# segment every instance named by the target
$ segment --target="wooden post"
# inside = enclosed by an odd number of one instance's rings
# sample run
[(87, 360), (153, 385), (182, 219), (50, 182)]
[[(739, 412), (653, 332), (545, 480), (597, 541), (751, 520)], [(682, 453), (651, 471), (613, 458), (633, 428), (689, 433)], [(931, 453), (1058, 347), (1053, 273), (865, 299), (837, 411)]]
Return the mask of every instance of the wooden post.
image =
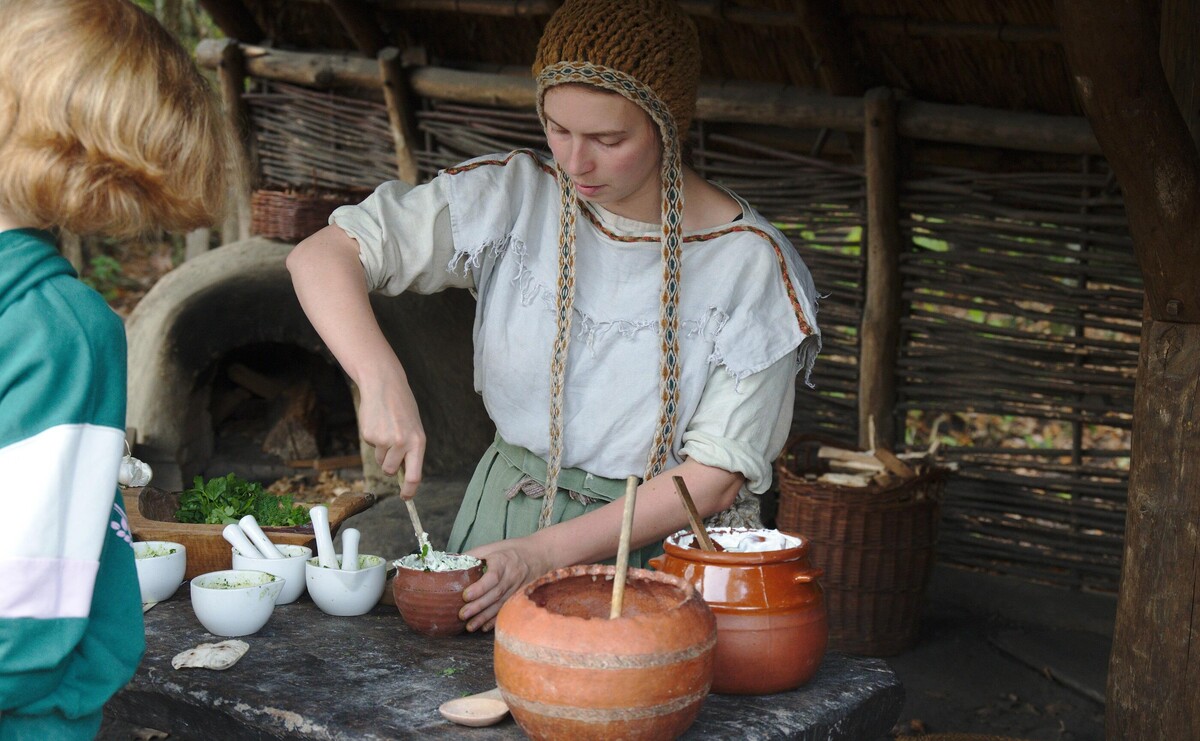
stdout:
[(378, 60), (396, 155), (397, 171), (400, 180), (415, 185), (420, 177), (413, 147), (415, 140), (412, 134), (413, 127), (410, 120), (408, 88), (404, 76), (399, 50), (394, 47), (387, 47), (379, 53)]
[[(866, 255), (866, 291), (860, 338), (858, 405), (859, 446), (865, 449), (874, 448), (876, 441), (890, 449), (895, 439), (895, 378), (900, 329), (900, 295), (899, 255), (901, 248), (899, 221), (896, 114), (896, 104), (892, 92), (884, 87), (868, 91), (865, 97), (864, 156), (867, 202)], [(876, 432), (875, 440), (869, 439), (872, 418)]]
[[(246, 76), (244, 55), (241, 46), (234, 40), (228, 39), (223, 42), (218, 69), (219, 84), (228, 122), (235, 134), (239, 145), (235, 154), (242, 160), (233, 167), (250, 175), (254, 172), (252, 164), (250, 123), (249, 112), (243, 97)], [(234, 208), (230, 212), (223, 229), (222, 243), (249, 238), (250, 234), (251, 210), (249, 192), (236, 185), (232, 187)]]
[(1172, 94), (1160, 60), (1160, 28), (1148, 3), (1135, 0), (1096, 3), (1091, 0), (1056, 0), (1055, 6), (1072, 77), (1093, 130), (1122, 189), (1129, 226), (1147, 294), (1133, 412), (1132, 451), (1121, 582), (1108, 679), (1105, 716), (1106, 738), (1124, 741), (1200, 738), (1200, 549), (1200, 428), (1200, 231), (1200, 153)]

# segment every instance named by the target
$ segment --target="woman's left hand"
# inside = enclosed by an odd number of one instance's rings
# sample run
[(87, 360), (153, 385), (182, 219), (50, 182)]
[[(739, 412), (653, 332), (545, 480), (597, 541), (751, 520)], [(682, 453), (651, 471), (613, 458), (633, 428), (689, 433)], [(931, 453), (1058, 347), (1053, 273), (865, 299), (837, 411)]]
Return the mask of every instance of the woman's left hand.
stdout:
[(487, 561), (487, 572), (464, 591), (464, 599), (468, 602), (459, 612), (460, 617), (467, 622), (467, 631), (492, 630), (497, 615), (504, 602), (525, 585), (553, 569), (556, 565), (528, 538), (515, 538), (481, 546), (470, 550), (466, 553)]

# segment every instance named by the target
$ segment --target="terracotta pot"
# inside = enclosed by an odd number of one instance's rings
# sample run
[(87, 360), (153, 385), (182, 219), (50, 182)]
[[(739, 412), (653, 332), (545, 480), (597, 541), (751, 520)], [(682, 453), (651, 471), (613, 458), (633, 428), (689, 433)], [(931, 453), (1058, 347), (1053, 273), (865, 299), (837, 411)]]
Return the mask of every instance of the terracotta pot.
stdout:
[(393, 599), (405, 623), (415, 631), (433, 637), (444, 637), (457, 635), (465, 631), (466, 623), (459, 618), (458, 614), (464, 603), (462, 592), (468, 585), (481, 577), (484, 572), (484, 562), (470, 568), (451, 571), (426, 571), (400, 567), (394, 577), (392, 587)]
[(639, 569), (628, 570), (621, 617), (609, 620), (614, 566), (588, 565), (556, 570), (532, 582), (507, 601), (499, 613), (495, 629), (494, 663), (497, 683), (518, 724), (532, 739), (676, 739), (693, 723), (711, 686), (717, 627), (711, 610), (687, 582), (671, 575)]
[[(664, 554), (651, 560), (651, 565), (663, 572), (683, 578), (695, 587), (716, 615), (718, 639), (712, 691), (725, 694), (765, 694), (795, 689), (813, 677), (826, 651), (829, 631), (824, 593), (817, 580), (823, 572), (811, 566), (807, 541), (797, 536), (789, 536), (799, 542), (799, 546), (763, 552), (735, 552), (707, 551), (679, 545), (693, 540), (691, 534), (682, 530), (664, 541)], [(714, 535), (753, 532), (738, 528), (713, 528), (709, 532)]]

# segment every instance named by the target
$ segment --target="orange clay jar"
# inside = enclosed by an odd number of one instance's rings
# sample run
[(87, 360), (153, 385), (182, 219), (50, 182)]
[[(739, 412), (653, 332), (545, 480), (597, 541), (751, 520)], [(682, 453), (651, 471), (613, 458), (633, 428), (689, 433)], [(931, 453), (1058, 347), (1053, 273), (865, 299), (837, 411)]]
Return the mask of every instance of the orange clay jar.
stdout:
[(503, 605), (495, 626), (494, 668), (498, 686), (517, 723), (530, 738), (608, 741), (612, 739), (675, 739), (691, 726), (708, 694), (713, 675), (716, 624), (711, 610), (689, 584), (676, 576), (640, 569), (628, 569), (621, 616), (609, 619), (615, 566), (583, 565), (553, 571), (525, 586)]
[[(664, 553), (649, 562), (658, 570), (681, 577), (692, 584), (709, 605), (716, 617), (718, 638), (712, 692), (727, 694), (768, 694), (797, 688), (813, 677), (825, 655), (829, 630), (824, 594), (817, 580), (823, 572), (810, 564), (808, 542), (798, 536), (787, 536), (786, 544), (796, 546), (757, 552), (705, 551), (690, 545), (695, 539), (691, 532), (681, 531), (664, 540)], [(711, 528), (710, 538), (732, 542), (748, 534), (775, 533), (737, 528)]]

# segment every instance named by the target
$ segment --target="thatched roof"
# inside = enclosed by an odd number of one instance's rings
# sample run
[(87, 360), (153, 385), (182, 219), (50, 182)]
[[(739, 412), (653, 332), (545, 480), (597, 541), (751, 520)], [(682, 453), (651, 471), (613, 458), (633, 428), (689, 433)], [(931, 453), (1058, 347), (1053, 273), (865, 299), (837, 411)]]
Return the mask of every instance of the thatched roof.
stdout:
[[(1070, 85), (1051, 0), (997, 0), (984, 3), (934, 0), (682, 0), (697, 22), (705, 52), (703, 74), (706, 78), (777, 82), (844, 95), (855, 95), (875, 86), (889, 86), (924, 101), (1060, 114), (1082, 114)], [(525, 66), (531, 61), (539, 33), (557, 0), (202, 0), (226, 34), (252, 44), (265, 41), (278, 49), (375, 52), (382, 46), (422, 46), (435, 64), (467, 62)]]

